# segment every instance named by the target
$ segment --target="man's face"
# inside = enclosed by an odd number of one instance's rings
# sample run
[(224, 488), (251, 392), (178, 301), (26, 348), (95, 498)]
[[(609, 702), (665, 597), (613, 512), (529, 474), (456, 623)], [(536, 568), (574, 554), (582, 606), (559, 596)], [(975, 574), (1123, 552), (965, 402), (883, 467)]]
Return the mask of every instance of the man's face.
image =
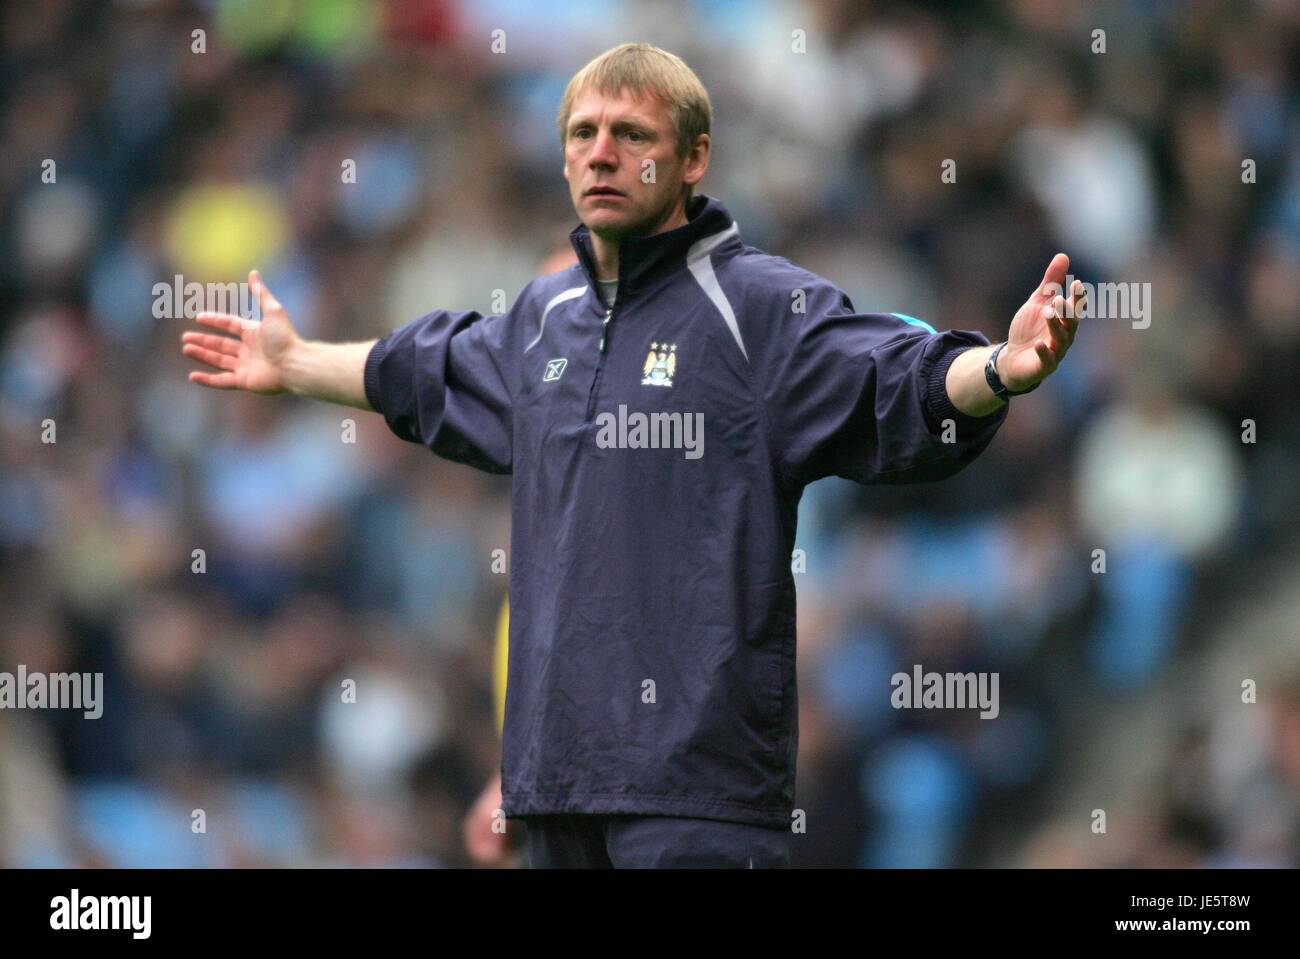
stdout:
[(564, 173), (578, 217), (592, 232), (608, 240), (657, 233), (684, 203), (685, 186), (699, 182), (708, 166), (708, 136), (684, 157), (677, 156), (676, 137), (667, 106), (655, 99), (632, 96), (627, 90), (613, 97), (588, 88), (575, 98), (566, 129)]

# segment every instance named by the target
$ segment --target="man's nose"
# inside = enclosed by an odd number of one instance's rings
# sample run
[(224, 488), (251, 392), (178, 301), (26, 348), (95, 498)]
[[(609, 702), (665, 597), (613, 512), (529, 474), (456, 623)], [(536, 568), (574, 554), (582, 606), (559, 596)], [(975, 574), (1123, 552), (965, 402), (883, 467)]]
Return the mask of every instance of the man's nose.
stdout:
[(593, 166), (612, 168), (617, 167), (617, 158), (616, 141), (612, 134), (606, 130), (597, 131), (596, 139), (589, 157), (589, 163)]

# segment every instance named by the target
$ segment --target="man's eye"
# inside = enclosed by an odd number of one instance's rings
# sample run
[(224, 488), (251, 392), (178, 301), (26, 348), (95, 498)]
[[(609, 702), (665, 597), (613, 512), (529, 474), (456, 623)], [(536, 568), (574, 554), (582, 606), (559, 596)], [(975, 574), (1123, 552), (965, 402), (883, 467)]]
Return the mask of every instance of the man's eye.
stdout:
[(644, 135), (638, 131), (629, 131), (627, 136), (635, 142), (642, 142), (644, 139)]

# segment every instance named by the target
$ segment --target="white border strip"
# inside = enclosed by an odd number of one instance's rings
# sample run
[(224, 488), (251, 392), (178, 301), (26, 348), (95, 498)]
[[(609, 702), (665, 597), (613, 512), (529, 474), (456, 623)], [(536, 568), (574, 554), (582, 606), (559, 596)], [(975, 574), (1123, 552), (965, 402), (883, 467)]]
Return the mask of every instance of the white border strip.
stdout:
[(690, 247), (687, 256), (687, 264), (690, 271), (706, 294), (721, 314), (748, 363), (748, 356), (734, 312), (718, 282), (711, 263), (711, 252), (728, 239), (738, 236), (738, 224), (733, 221), (732, 225), (726, 230), (698, 241)]
[(541, 316), (538, 334), (532, 342), (526, 346), (524, 352), (526, 353), (539, 342), (542, 337), (547, 316), (552, 309), (564, 302), (581, 296), (587, 292), (588, 286), (584, 286), (577, 288), (573, 288), (564, 291), (552, 298), (545, 307)]

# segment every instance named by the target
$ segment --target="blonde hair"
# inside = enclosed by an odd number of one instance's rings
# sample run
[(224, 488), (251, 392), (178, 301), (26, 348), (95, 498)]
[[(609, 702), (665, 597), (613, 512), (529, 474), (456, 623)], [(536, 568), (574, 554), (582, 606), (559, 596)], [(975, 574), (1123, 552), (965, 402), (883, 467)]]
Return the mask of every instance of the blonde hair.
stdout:
[(708, 93), (696, 74), (680, 57), (650, 44), (629, 42), (613, 47), (589, 62), (570, 79), (556, 115), (562, 147), (566, 142), (567, 125), (577, 95), (590, 88), (602, 94), (616, 96), (623, 90), (657, 99), (667, 105), (676, 137), (677, 157), (685, 157), (700, 135), (710, 133), (712, 111)]

